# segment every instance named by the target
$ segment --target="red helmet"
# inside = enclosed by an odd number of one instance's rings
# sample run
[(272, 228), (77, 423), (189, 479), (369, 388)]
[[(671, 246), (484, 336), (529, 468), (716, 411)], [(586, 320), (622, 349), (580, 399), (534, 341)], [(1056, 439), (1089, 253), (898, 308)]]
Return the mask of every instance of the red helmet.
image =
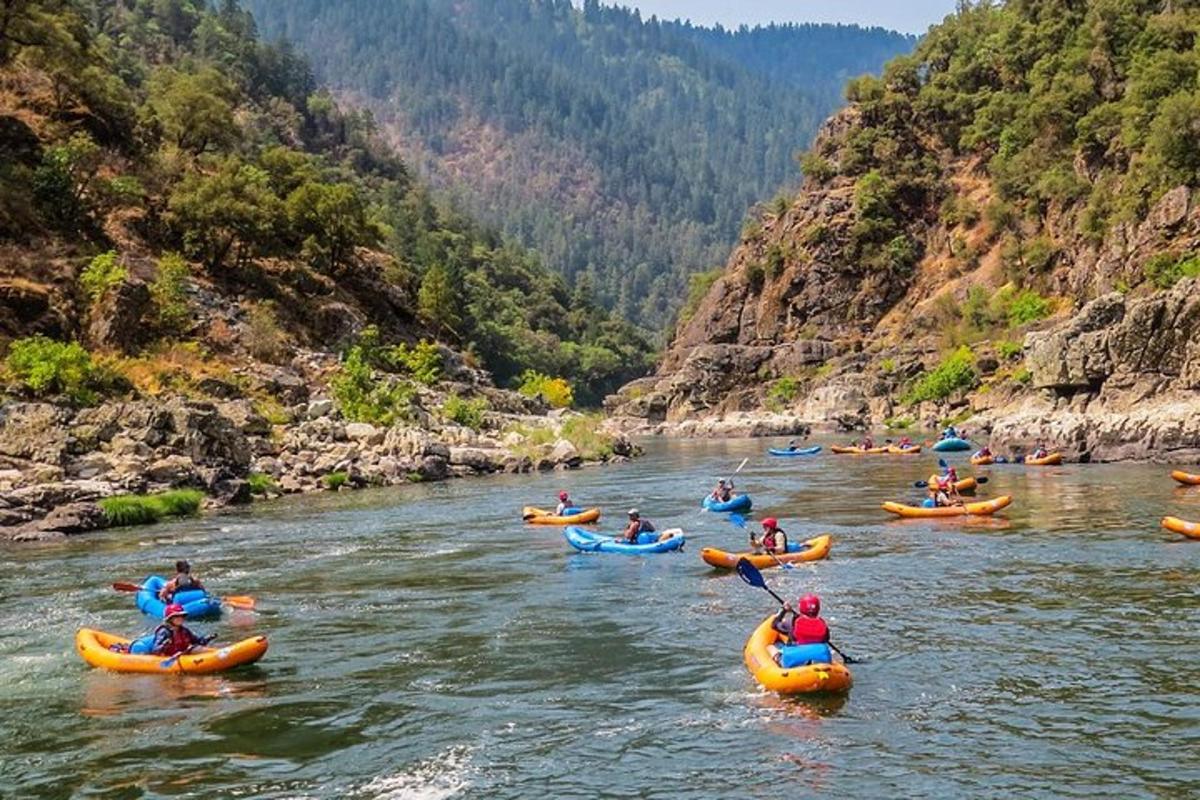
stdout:
[(820, 611), (820, 598), (812, 593), (799, 598), (798, 607), (799, 613), (808, 617), (815, 617), (819, 615)]
[(762, 524), (763, 528), (770, 529), (774, 529), (778, 527), (778, 523), (776, 518), (769, 517), (762, 520)]
[(569, 494), (565, 491), (560, 491), (558, 496), (560, 501), (565, 501), (569, 498)]
[(170, 620), (173, 616), (186, 616), (186, 612), (183, 606), (177, 603), (173, 603), (165, 606), (163, 617), (164, 621)]

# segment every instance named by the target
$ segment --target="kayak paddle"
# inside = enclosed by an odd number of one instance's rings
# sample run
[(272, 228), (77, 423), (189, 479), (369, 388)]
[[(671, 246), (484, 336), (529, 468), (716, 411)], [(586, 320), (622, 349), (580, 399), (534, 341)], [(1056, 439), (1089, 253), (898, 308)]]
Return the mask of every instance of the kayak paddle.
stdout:
[[(729, 515), (729, 521), (737, 527), (746, 531), (746, 521), (744, 517), (739, 514), (734, 513)], [(766, 551), (764, 552), (780, 566), (785, 569), (789, 570), (793, 569), (792, 565), (781, 561), (772, 552)]]
[[(782, 606), (786, 605), (785, 601), (768, 586), (760, 571), (747, 559), (741, 557), (736, 566), (736, 570), (744, 582), (754, 587), (764, 589)], [(860, 660), (850, 657), (831, 642), (827, 642), (830, 648), (839, 654), (847, 664), (853, 664), (864, 663)]]
[(203, 643), (197, 643), (178, 653), (166, 659), (159, 664), (161, 669), (168, 669), (183, 656), (190, 654), (195, 648), (205, 646), (210, 642), (214, 640), (216, 636), (211, 636), (204, 639)]
[[(915, 488), (928, 488), (930, 484), (926, 481), (918, 481), (913, 484)], [(980, 476), (975, 478), (976, 482), (981, 485), (989, 482), (989, 478), (986, 476)]]
[[(219, 598), (221, 602), (239, 610), (254, 610), (257, 601), (252, 597), (248, 596), (227, 596)], [(124, 582), (114, 582), (112, 586), (114, 590), (122, 592), (140, 592), (147, 588), (143, 586)]]

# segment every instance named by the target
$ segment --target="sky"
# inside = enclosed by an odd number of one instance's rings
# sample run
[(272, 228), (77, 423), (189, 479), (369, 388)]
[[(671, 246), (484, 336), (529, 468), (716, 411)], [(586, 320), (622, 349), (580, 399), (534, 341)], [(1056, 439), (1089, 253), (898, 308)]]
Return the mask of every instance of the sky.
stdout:
[(710, 25), (720, 23), (727, 27), (784, 22), (842, 22), (871, 26), (875, 25), (908, 33), (924, 33), (928, 26), (941, 20), (955, 9), (956, 0), (610, 0), (610, 4), (637, 7), (645, 18), (654, 13), (663, 19), (684, 18), (697, 24)]

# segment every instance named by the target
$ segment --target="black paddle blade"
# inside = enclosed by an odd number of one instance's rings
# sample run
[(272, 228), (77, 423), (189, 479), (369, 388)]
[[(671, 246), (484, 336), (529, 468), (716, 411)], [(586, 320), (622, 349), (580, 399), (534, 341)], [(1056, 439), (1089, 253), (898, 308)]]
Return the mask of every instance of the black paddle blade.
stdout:
[(939, 466), (944, 470), (948, 468), (947, 462), (943, 458), (939, 458), (938, 462), (937, 462)]
[(743, 581), (750, 585), (760, 588), (767, 588), (763, 577), (760, 571), (747, 559), (741, 557), (736, 565), (736, 570)]

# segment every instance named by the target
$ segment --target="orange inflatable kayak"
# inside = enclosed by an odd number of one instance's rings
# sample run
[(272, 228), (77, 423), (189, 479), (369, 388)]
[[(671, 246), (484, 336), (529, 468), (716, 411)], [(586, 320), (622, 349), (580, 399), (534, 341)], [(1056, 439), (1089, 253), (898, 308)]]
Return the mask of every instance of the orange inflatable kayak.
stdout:
[[(954, 485), (955, 490), (960, 494), (974, 494), (977, 488), (978, 484), (974, 477), (967, 477), (956, 482)], [(936, 486), (938, 475), (931, 475), (928, 481), (929, 486)]]
[(855, 447), (832, 446), (830, 449), (832, 453), (837, 454), (864, 455), (873, 455), (886, 454), (888, 451), (888, 447), (878, 447), (866, 449)]
[(738, 553), (725, 551), (715, 548), (704, 548), (701, 552), (702, 559), (711, 566), (724, 569), (735, 569), (739, 559), (744, 558), (759, 570), (791, 563), (799, 563), (820, 560), (828, 557), (832, 542), (832, 536), (827, 534), (804, 541), (797, 550), (774, 556), (744, 552)]
[(781, 638), (772, 626), (774, 616), (770, 616), (751, 633), (744, 649), (744, 660), (747, 668), (756, 681), (765, 689), (787, 695), (815, 693), (840, 693), (850, 689), (853, 682), (851, 672), (842, 663), (815, 664), (785, 669), (777, 664), (767, 649)]
[(1192, 474), (1179, 470), (1171, 472), (1171, 477), (1176, 481), (1182, 484), (1195, 486), (1200, 484), (1200, 474)]
[(956, 506), (929, 508), (914, 506), (893, 502), (886, 502), (881, 505), (883, 509), (889, 512), (905, 518), (929, 518), (991, 515), (1011, 504), (1012, 500), (1011, 496), (1001, 496), (991, 500), (965, 504), (961, 506)]
[(559, 516), (553, 512), (533, 507), (524, 507), (522, 514), (524, 521), (529, 524), (550, 525), (558, 525), (562, 526), (587, 524), (597, 522), (601, 515), (600, 508), (585, 509), (576, 514)]
[(919, 444), (904, 448), (892, 445), (887, 448), (887, 453), (895, 455), (917, 455), (921, 453), (922, 448)]
[(1191, 538), (1200, 539), (1200, 523), (1186, 521), (1179, 518), (1169, 516), (1162, 519), (1161, 524), (1165, 529), (1178, 533)]
[(980, 466), (987, 466), (995, 463), (995, 458), (989, 455), (987, 456), (971, 456), (969, 460), (971, 465)]
[(1027, 465), (1038, 466), (1060, 465), (1063, 461), (1063, 456), (1059, 453), (1052, 453), (1040, 459), (1027, 457), (1024, 463)]
[(111, 645), (129, 646), (131, 640), (92, 629), (82, 628), (76, 634), (76, 649), (85, 662), (94, 667), (125, 673), (164, 674), (203, 674), (220, 672), (256, 662), (264, 655), (268, 648), (267, 638), (263, 636), (252, 637), (221, 648), (204, 647), (174, 659), (157, 655), (140, 655), (110, 650)]

